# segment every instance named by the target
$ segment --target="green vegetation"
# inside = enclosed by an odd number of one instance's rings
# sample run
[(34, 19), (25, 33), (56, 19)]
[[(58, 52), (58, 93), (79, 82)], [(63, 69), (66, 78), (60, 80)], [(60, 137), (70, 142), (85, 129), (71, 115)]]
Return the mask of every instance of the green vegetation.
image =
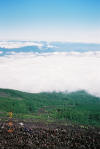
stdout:
[(55, 121), (59, 121), (70, 122), (74, 124), (90, 125), (95, 126), (100, 126), (100, 98), (93, 96), (89, 94), (84, 91), (79, 91), (70, 93), (66, 93), (58, 92), (60, 93), (55, 92), (49, 93), (37, 93), (39, 94), (33, 93), (35, 94), (30, 93), (22, 92), (14, 90), (4, 89), (0, 89), (0, 116), (2, 117), (7, 116), (7, 112), (11, 111), (15, 114), (14, 115), (15, 118), (28, 119), (42, 120), (50, 122)]

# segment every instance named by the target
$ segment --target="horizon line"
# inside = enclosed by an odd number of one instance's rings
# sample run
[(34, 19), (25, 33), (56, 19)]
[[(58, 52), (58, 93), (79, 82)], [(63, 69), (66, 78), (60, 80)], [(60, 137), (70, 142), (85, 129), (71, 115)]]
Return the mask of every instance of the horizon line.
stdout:
[(79, 41), (75, 41), (61, 40), (34, 40), (30, 39), (32, 40), (28, 39), (27, 40), (21, 39), (13, 39), (15, 40), (11, 39), (0, 39), (0, 42), (20, 42), (18, 41), (27, 42), (54, 42), (67, 43), (74, 43), (87, 44), (100, 44), (100, 42), (91, 42)]

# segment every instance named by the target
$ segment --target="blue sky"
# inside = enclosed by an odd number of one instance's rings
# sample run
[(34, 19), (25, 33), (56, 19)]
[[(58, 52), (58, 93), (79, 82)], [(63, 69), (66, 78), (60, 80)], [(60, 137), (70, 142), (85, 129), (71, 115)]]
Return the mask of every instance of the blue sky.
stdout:
[(81, 42), (100, 43), (99, 41), (100, 37), (100, 1), (98, 0), (0, 0), (0, 40), (35, 40), (64, 41)]

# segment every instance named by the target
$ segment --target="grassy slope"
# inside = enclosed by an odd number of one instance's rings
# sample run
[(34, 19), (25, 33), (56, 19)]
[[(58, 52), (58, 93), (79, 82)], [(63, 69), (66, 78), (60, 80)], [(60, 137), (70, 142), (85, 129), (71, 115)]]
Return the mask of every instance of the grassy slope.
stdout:
[(22, 116), (25, 118), (37, 118), (47, 120), (57, 120), (70, 121), (74, 123), (86, 124), (98, 126), (100, 125), (100, 98), (95, 97), (83, 91), (81, 91), (70, 93), (55, 93), (57, 92), (49, 93), (42, 93), (34, 94), (22, 92), (14, 90), (4, 89), (0, 89), (0, 115), (3, 116), (4, 114), (4, 112), (8, 112), (11, 111), (17, 116), (21, 115)]

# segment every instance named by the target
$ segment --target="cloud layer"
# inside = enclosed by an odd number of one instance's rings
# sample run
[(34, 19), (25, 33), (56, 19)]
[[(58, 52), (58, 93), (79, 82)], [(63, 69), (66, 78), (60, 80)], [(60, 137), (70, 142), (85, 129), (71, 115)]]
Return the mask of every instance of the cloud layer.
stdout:
[(0, 41), (0, 47), (3, 48), (11, 49), (15, 48), (19, 48), (27, 46), (36, 46), (40, 48), (44, 45), (38, 42), (37, 44), (37, 42), (29, 41), (22, 41), (24, 42), (20, 41), (15, 42), (17, 41), (13, 42), (15, 41)]
[(13, 55), (5, 56), (0, 57), (0, 88), (6, 88), (15, 89), (23, 91), (31, 92), (38, 93), (36, 92), (55, 91), (67, 91), (71, 92), (72, 91), (83, 90), (83, 89), (94, 95), (99, 96), (100, 96), (100, 52), (88, 52), (84, 53), (76, 52), (66, 52), (58, 53), (60, 52), (38, 54), (30, 52), (32, 53), (21, 53), (19, 54), (13, 53)]

